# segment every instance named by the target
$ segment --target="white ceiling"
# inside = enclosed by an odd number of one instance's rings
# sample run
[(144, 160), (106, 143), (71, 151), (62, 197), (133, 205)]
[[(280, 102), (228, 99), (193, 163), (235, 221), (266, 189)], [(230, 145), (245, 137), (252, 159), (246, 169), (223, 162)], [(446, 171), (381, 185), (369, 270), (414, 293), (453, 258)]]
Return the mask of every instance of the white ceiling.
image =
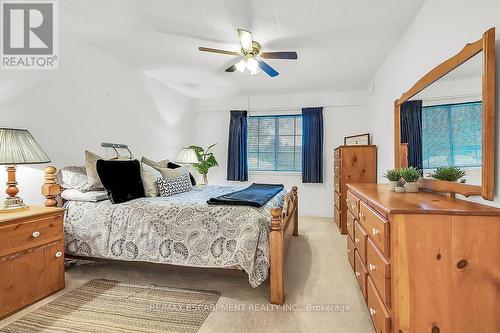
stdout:
[[(61, 28), (77, 35), (97, 47), (178, 91), (192, 98), (206, 98), (233, 95), (249, 95), (341, 91), (365, 89), (369, 81), (392, 49), (425, 0), (245, 0), (65, 0), (61, 2)], [(263, 73), (256, 75), (223, 72), (234, 62), (233, 57), (199, 52), (197, 48), (201, 46), (239, 50), (236, 28), (243, 28), (252, 31), (254, 39), (261, 43), (264, 51), (297, 51), (298, 61), (286, 60), (268, 60), (269, 64), (281, 73), (278, 77), (272, 78)]]

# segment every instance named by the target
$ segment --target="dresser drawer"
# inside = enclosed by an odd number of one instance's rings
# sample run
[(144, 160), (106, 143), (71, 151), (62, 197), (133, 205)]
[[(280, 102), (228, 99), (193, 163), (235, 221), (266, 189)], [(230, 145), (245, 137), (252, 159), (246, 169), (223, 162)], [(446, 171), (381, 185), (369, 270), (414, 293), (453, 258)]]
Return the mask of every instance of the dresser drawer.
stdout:
[(340, 149), (336, 149), (335, 151), (334, 149), (334, 159), (340, 159), (341, 157), (341, 153)]
[(62, 216), (60, 214), (36, 218), (5, 226), (0, 226), (0, 257), (1, 257), (49, 243), (63, 239), (63, 227)]
[(334, 169), (334, 175), (338, 177), (341, 177), (341, 167), (339, 166), (335, 166)]
[(355, 267), (355, 252), (354, 254), (355, 249), (354, 245), (350, 237), (347, 237), (347, 251), (348, 259), (354, 271)]
[(0, 283), (0, 319), (11, 313), (31, 304), (46, 296), (64, 288), (65, 283), (64, 276), (64, 244), (61, 242), (48, 246), (42, 247), (20, 257), (13, 259), (0, 261), (0, 270), (1, 274)]
[(347, 210), (346, 222), (347, 228), (347, 232), (348, 234), (351, 238), (352, 240), (356, 239), (354, 237), (354, 232), (355, 218), (349, 210)]
[(339, 193), (340, 194), (342, 193), (341, 190), (340, 177), (336, 176), (334, 176), (334, 185), (335, 191)]
[(367, 277), (367, 301), (370, 315), (375, 328), (376, 333), (390, 333), (391, 325), (391, 321), (389, 312), (384, 305), (380, 297), (375, 288), (372, 280), (370, 276)]
[(390, 255), (389, 246), (389, 223), (382, 217), (369, 207), (363, 202), (360, 202), (360, 215), (359, 221), (369, 236), (387, 257)]
[(390, 289), (390, 265), (389, 261), (376, 247), (371, 239), (369, 238), (367, 248), (367, 262), (368, 273), (372, 279), (384, 303), (389, 307), (391, 306), (390, 301), (391, 294)]
[(357, 219), (359, 212), (359, 199), (349, 191), (347, 191), (346, 200), (346, 204), (348, 208)]
[(358, 251), (361, 258), (366, 265), (366, 254), (367, 238), (368, 238), (367, 234), (361, 224), (356, 221), (354, 225), (354, 238), (355, 246)]
[(341, 197), (339, 193), (335, 191), (334, 194), (334, 200), (335, 206), (339, 209), (341, 209)]
[(367, 274), (368, 276), (367, 270), (362, 261), (357, 250), (355, 250), (355, 273), (356, 277), (364, 298), (367, 299), (367, 290), (366, 286), (367, 280)]

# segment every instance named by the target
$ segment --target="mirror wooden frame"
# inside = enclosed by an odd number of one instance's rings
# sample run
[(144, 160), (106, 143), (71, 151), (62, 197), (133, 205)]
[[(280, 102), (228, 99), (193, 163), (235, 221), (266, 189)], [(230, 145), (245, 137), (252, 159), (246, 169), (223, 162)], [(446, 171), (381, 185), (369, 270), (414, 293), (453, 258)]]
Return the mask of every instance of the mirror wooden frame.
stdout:
[(402, 104), (436, 81), (481, 52), (483, 52), (482, 97), (482, 124), (483, 128), (482, 137), (482, 181), (481, 186), (423, 178), (421, 187), (426, 190), (445, 193), (450, 193), (451, 197), (458, 193), (467, 196), (479, 195), (488, 200), (494, 200), (495, 162), (495, 40), (495, 28), (491, 28), (483, 34), (482, 38), (475, 42), (467, 44), (462, 50), (433, 69), (425, 75), (413, 86), (399, 98), (395, 102), (395, 114), (394, 121), (395, 133), (394, 137), (395, 161), (395, 168), (408, 167), (408, 149), (407, 144), (401, 143), (400, 114)]

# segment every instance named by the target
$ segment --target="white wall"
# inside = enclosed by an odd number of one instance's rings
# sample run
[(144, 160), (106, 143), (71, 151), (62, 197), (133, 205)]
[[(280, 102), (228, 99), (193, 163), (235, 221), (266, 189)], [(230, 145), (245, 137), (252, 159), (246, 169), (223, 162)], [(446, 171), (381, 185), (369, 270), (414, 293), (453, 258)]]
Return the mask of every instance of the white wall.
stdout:
[[(423, 6), (392, 52), (373, 78), (375, 86), (375, 92), (368, 98), (367, 107), (370, 117), (370, 129), (374, 134), (374, 144), (378, 145), (379, 156), (378, 161), (379, 182), (383, 182), (382, 173), (394, 166), (393, 137), (393, 123), (394, 101), (413, 85), (419, 78), (436, 66), (462, 49), (466, 43), (479, 39), (486, 30), (492, 27), (497, 27), (497, 40), (500, 35), (500, 1), (494, 0), (478, 0), (474, 1), (464, 0), (428, 0)], [(487, 204), (500, 206), (498, 195), (500, 191), (500, 178), (497, 171), (496, 184), (496, 199), (494, 203), (482, 200), (477, 200)], [(500, 59), (497, 41), (497, 69), (500, 68)], [(496, 167), (499, 165), (500, 155), (497, 151)], [(497, 81), (497, 96), (500, 96), (500, 86)], [(500, 121), (497, 102), (497, 120)], [(497, 148), (500, 143), (497, 138)]]
[(257, 113), (279, 114), (284, 113), (301, 113), (300, 108), (310, 106), (326, 106), (323, 111), (324, 117), (324, 182), (320, 184), (301, 184), (301, 173), (283, 173), (273, 172), (259, 173), (249, 172), (249, 182), (282, 183), (288, 188), (295, 184), (299, 187), (300, 209), (300, 215), (333, 217), (333, 149), (342, 144), (345, 136), (367, 132), (368, 125), (363, 106), (364, 93), (358, 92), (347, 92), (345, 93), (328, 93), (238, 97), (222, 99), (199, 100), (194, 102), (196, 137), (197, 144), (204, 146), (213, 143), (217, 143), (215, 154), (219, 162), (219, 166), (210, 170), (209, 177), (209, 183), (226, 183), (227, 157), (227, 152), (229, 125), (229, 110), (233, 109), (250, 110), (250, 114)]
[[(133, 153), (139, 158), (144, 155), (157, 159), (164, 158), (175, 159), (181, 146), (192, 144), (194, 138), (191, 111), (191, 100), (156, 81), (147, 78), (139, 71), (123, 63), (106, 53), (63, 31), (61, 35), (61, 52), (59, 69), (52, 71), (3, 71), (0, 75), (0, 127), (16, 127), (29, 129), (52, 160), (51, 164), (57, 167), (72, 165), (84, 165), (84, 150), (88, 149), (104, 155), (105, 151), (100, 146), (100, 142), (116, 142), (129, 144)], [(29, 204), (41, 204), (44, 200), (40, 193), (40, 187), (43, 182), (43, 166), (18, 168), (19, 195)], [(6, 176), (5, 171), (0, 170), (0, 181), (4, 184)]]

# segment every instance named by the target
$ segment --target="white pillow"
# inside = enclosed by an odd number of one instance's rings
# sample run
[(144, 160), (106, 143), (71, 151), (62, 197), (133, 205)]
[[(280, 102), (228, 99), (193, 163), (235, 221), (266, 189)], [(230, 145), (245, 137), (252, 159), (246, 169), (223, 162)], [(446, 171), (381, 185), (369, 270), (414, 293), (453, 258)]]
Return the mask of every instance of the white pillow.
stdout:
[(64, 200), (69, 201), (76, 201), (95, 202), (105, 200), (107, 200), (109, 197), (106, 191), (94, 191), (82, 192), (76, 189), (66, 189), (61, 192), (61, 196)]
[(188, 170), (184, 167), (174, 168), (176, 169), (168, 168), (158, 168), (158, 167), (154, 169), (158, 170), (161, 174), (163, 178), (167, 179), (172, 178), (176, 178), (181, 176), (185, 174), (187, 174), (189, 179), (189, 174)]
[(89, 151), (85, 151), (85, 162), (86, 172), (88, 179), (89, 185), (89, 189), (92, 190), (103, 189), (103, 186), (100, 179), (96, 168), (96, 164), (97, 160), (101, 159), (105, 159), (100, 156), (96, 154)]
[(158, 192), (157, 179), (162, 177), (160, 172), (149, 165), (141, 162), (141, 176), (144, 188), (145, 194), (148, 197), (154, 197), (158, 196)]

